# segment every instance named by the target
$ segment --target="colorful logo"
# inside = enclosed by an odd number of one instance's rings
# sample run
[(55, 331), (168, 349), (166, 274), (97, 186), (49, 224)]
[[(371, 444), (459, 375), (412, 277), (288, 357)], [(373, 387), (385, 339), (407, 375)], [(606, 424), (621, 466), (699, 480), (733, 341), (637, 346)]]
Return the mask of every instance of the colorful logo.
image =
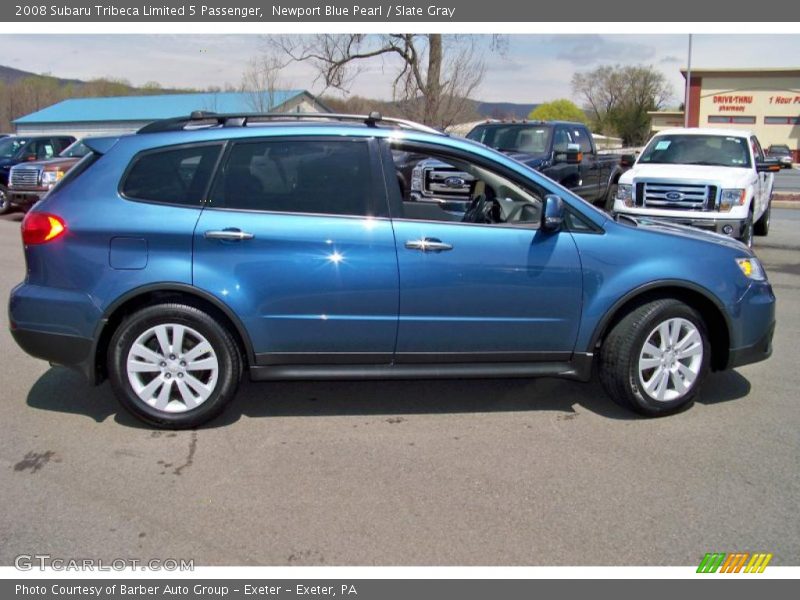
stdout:
[(771, 553), (744, 553), (706, 553), (697, 569), (696, 573), (763, 573), (773, 556)]

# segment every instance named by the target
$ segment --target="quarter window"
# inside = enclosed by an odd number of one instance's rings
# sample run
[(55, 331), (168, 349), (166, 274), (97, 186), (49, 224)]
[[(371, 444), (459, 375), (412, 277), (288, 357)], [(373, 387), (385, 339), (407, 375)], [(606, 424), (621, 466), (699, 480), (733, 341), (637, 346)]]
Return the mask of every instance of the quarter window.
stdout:
[(275, 140), (273, 141), (241, 142), (234, 145), (214, 186), (211, 201), (212, 207), (246, 210), (365, 216), (373, 213), (371, 200), (372, 172), (368, 140), (312, 140)]
[(146, 152), (137, 156), (122, 186), (123, 195), (130, 198), (162, 203), (186, 205), (199, 205), (202, 200), (221, 148), (218, 143), (208, 145), (190, 146)]

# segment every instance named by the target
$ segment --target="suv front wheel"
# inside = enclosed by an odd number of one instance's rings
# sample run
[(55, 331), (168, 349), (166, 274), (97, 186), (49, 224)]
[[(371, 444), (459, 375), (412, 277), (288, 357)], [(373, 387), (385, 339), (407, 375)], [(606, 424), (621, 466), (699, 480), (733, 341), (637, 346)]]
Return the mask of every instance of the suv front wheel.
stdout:
[(236, 394), (241, 370), (241, 359), (235, 342), (228, 331), (203, 311), (195, 307), (182, 304), (161, 304), (144, 308), (125, 319), (113, 335), (108, 352), (109, 377), (113, 388), (123, 406), (139, 418), (153, 425), (166, 428), (181, 429), (196, 427), (220, 414), (229, 400)]
[(678, 411), (693, 401), (708, 370), (710, 351), (707, 331), (703, 320), (697, 311), (684, 303), (674, 299), (662, 299), (645, 304), (628, 313), (611, 331), (603, 344), (600, 354), (600, 379), (607, 393), (619, 404), (648, 416), (660, 416)]

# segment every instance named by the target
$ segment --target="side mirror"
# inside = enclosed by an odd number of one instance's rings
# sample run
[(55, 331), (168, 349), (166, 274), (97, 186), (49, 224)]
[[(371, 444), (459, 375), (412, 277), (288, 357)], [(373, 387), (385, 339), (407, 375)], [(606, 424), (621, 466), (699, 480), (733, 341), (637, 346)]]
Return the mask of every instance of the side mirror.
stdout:
[(620, 166), (625, 167), (631, 167), (635, 163), (636, 159), (636, 154), (622, 154), (620, 158)]
[(580, 150), (580, 144), (568, 143), (565, 151), (556, 151), (554, 154), (554, 163), (558, 163), (577, 164), (582, 162), (583, 154)]
[(778, 159), (768, 158), (760, 161), (756, 161), (756, 172), (777, 172), (781, 170), (781, 167)]
[(541, 226), (542, 230), (550, 232), (558, 231), (562, 225), (564, 217), (564, 210), (563, 201), (558, 195), (547, 195), (544, 200)]

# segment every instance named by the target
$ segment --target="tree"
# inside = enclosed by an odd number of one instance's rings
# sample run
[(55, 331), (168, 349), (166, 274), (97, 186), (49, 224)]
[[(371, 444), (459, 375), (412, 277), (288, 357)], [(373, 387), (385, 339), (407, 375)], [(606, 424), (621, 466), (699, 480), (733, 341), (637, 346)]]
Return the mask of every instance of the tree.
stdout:
[(568, 99), (558, 99), (553, 101), (541, 104), (531, 111), (528, 118), (535, 120), (560, 120), (587, 123), (587, 118), (585, 112)]
[(657, 71), (651, 66), (618, 66), (605, 66), (583, 73), (577, 73), (573, 76), (572, 85), (574, 93), (583, 99), (586, 107), (592, 115), (593, 126), (596, 131), (608, 135), (619, 135), (627, 145), (639, 145), (645, 142), (649, 134), (650, 126), (648, 111), (661, 110), (672, 97), (672, 90), (663, 74)]
[(278, 101), (277, 94), (282, 85), (281, 72), (285, 65), (273, 52), (267, 51), (249, 62), (242, 76), (241, 89), (247, 96), (247, 101), (253, 111), (258, 112), (268, 112), (274, 110)]
[[(272, 43), (292, 60), (311, 63), (326, 89), (331, 88), (348, 93), (350, 85), (368, 61), (383, 60), (397, 70), (391, 87), (393, 99), (399, 103), (406, 117), (421, 121), (428, 125), (444, 128), (474, 115), (474, 106), (470, 97), (482, 80), (485, 68), (479, 38), (472, 36), (444, 36), (440, 34), (395, 34), (377, 35), (355, 34), (318, 34), (310, 36), (272, 38)], [(498, 47), (498, 41), (493, 37), (492, 46)]]

